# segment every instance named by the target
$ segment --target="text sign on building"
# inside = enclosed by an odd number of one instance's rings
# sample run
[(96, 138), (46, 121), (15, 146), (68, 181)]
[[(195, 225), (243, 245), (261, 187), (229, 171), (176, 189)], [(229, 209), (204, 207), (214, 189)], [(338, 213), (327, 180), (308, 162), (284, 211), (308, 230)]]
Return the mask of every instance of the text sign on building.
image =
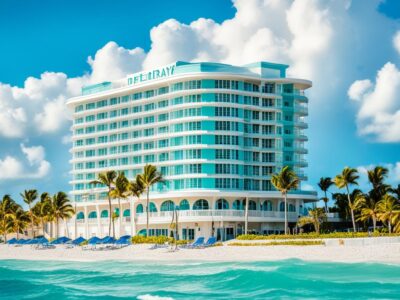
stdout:
[(175, 70), (175, 64), (173, 64), (149, 71), (140, 72), (129, 76), (128, 79), (128, 85), (136, 84), (147, 81), (161, 78), (168, 77), (173, 75)]

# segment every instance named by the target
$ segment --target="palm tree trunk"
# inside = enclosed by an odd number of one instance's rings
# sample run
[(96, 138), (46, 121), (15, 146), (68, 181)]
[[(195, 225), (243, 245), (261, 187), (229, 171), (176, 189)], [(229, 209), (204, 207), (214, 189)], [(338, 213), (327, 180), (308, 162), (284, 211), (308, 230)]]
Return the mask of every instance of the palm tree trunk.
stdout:
[(31, 222), (31, 231), (33, 239), (35, 237), (34, 234), (34, 228), (33, 219), (33, 215), (31, 209), (31, 204), (29, 204), (29, 210)]
[(109, 196), (110, 192), (110, 189), (108, 194), (109, 210), (109, 236), (111, 236), (111, 232), (112, 220), (112, 211), (111, 211), (112, 209), (110, 195)]
[(327, 193), (325, 190), (325, 202), (324, 200), (325, 204), (325, 212), (328, 213), (328, 208), (327, 204), (328, 202)]
[(352, 209), (351, 204), (350, 194), (347, 184), (346, 186), (347, 194), (349, 207), (350, 209), (352, 221), (353, 229), (354, 232), (356, 232), (356, 227), (354, 214), (353, 207)]
[(245, 230), (244, 234), (247, 235), (248, 233), (248, 216), (249, 200), (247, 196), (245, 199), (246, 203), (245, 201)]
[(287, 205), (287, 193), (285, 193), (287, 192), (283, 193), (284, 199), (284, 211), (285, 227), (285, 235), (289, 234), (288, 233), (288, 222)]
[(149, 187), (147, 187), (147, 192), (146, 209), (146, 237), (148, 236), (149, 228)]
[(373, 230), (375, 233), (376, 229), (376, 217), (374, 216), (372, 216), (373, 226)]
[(120, 200), (120, 198), (118, 198), (119, 214), (119, 236), (121, 236), (122, 226), (122, 210)]
[(41, 222), (42, 228), (42, 233), (44, 237), (45, 235), (44, 222), (42, 218)]
[(57, 216), (56, 221), (56, 238), (60, 237), (59, 236), (59, 225), (58, 227), (59, 221)]

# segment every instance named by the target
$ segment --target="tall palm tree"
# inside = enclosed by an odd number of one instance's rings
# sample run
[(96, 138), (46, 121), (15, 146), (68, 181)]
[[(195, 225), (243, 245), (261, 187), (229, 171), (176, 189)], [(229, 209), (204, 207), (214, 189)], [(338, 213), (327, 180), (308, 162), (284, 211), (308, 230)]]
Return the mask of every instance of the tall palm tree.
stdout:
[(24, 211), (19, 205), (10, 215), (10, 225), (12, 229), (17, 235), (17, 240), (19, 237), (19, 233), (23, 233), (23, 231), (28, 225), (30, 221), (29, 213)]
[(29, 213), (31, 222), (31, 227), (32, 237), (34, 237), (34, 220), (32, 211), (32, 207), (38, 196), (38, 194), (37, 190), (33, 189), (31, 190), (26, 190), (22, 193), (20, 194), (23, 200), (26, 204), (28, 204), (29, 209)]
[(319, 182), (318, 185), (322, 191), (323, 191), (325, 196), (321, 199), (324, 201), (325, 205), (325, 212), (328, 213), (328, 209), (327, 204), (329, 200), (327, 196), (328, 188), (329, 190), (330, 186), (334, 184), (331, 179), (330, 177), (321, 177)]
[(321, 208), (316, 208), (309, 210), (308, 214), (310, 215), (301, 217), (298, 221), (297, 224), (300, 228), (307, 224), (313, 224), (315, 230), (318, 235), (320, 232), (320, 227), (323, 222), (326, 222), (327, 218), (326, 212)]
[(278, 174), (273, 174), (271, 179), (271, 183), (273, 184), (275, 188), (281, 192), (284, 199), (284, 203), (285, 227), (285, 234), (288, 234), (288, 226), (287, 203), (287, 194), (290, 190), (295, 189), (299, 186), (300, 180), (296, 174), (295, 175), (294, 171), (287, 166), (284, 166)]
[(143, 173), (138, 175), (137, 177), (137, 181), (143, 188), (145, 192), (146, 190), (146, 236), (148, 236), (149, 226), (149, 195), (151, 187), (155, 184), (160, 183), (164, 183), (165, 181), (162, 174), (161, 173), (157, 171), (157, 169), (154, 165), (146, 164), (144, 168), (144, 172)]
[(358, 185), (357, 181), (359, 177), (357, 173), (357, 170), (353, 168), (345, 167), (342, 172), (342, 173), (336, 176), (333, 181), (338, 188), (341, 189), (345, 188), (347, 194), (348, 202), (350, 209), (353, 227), (354, 232), (356, 232), (356, 227), (354, 214), (354, 210), (352, 207), (352, 202), (351, 202), (349, 186), (352, 185)]
[(361, 221), (367, 221), (372, 218), (373, 227), (373, 231), (377, 230), (376, 229), (376, 224), (378, 219), (378, 215), (379, 211), (377, 206), (377, 202), (376, 202), (368, 195), (364, 195), (361, 192), (356, 200), (360, 201), (361, 213), (359, 219)]
[(396, 199), (396, 200), (400, 205), (400, 184), (398, 184), (397, 187), (392, 187), (390, 190), (390, 191)]
[[(133, 208), (133, 204), (134, 198), (135, 196), (140, 202), (140, 198), (144, 191), (144, 189), (142, 185), (140, 180), (138, 180), (138, 176), (140, 175), (137, 175), (135, 180), (130, 181), (128, 187), (128, 195), (132, 196), (131, 200), (132, 202), (130, 206)], [(131, 214), (131, 234), (133, 237), (134, 233), (133, 226), (133, 222), (135, 222), (134, 217), (134, 211), (132, 211)]]
[(396, 200), (392, 195), (386, 194), (382, 199), (382, 200), (378, 202), (377, 207), (378, 212), (377, 215), (379, 219), (383, 222), (387, 222), (388, 226), (388, 230), (390, 234), (392, 231), (392, 225), (393, 217), (396, 211), (400, 211), (400, 204), (398, 204)]
[(45, 231), (45, 224), (48, 219), (49, 214), (51, 211), (51, 197), (47, 192), (43, 192), (40, 197), (40, 201), (38, 201), (32, 209), (34, 217), (40, 224), (42, 228), (42, 234), (44, 237)]
[(10, 195), (4, 195), (1, 201), (0, 202), (0, 232), (3, 236), (4, 242), (8, 241), (7, 240), (7, 234), (11, 232), (12, 230), (11, 215), (16, 209), (17, 205)]
[(59, 220), (65, 220), (69, 218), (74, 214), (74, 210), (67, 195), (63, 192), (60, 191), (54, 195), (53, 196), (51, 200), (51, 206), (52, 214), (55, 220), (56, 224), (56, 236), (58, 239), (59, 235), (59, 229), (58, 231)]
[(111, 192), (115, 185), (115, 180), (117, 176), (117, 175), (116, 171), (112, 170), (108, 170), (110, 171), (103, 172), (98, 174), (98, 179), (91, 182), (91, 184), (98, 185), (103, 185), (107, 187), (108, 191), (107, 195), (109, 206), (109, 236), (111, 236), (111, 225), (113, 228), (113, 237), (115, 237), (115, 229), (114, 222), (112, 216)]
[(128, 195), (129, 180), (126, 178), (124, 172), (120, 172), (117, 177), (115, 181), (115, 185), (114, 189), (111, 190), (110, 195), (113, 199), (118, 199), (118, 206), (119, 212), (118, 216), (119, 220), (119, 232), (121, 232), (122, 224), (122, 214), (121, 199), (126, 199)]
[(371, 184), (372, 184), (374, 190), (382, 187), (383, 186), (385, 186), (389, 188), (389, 186), (384, 184), (384, 181), (387, 176), (388, 176), (389, 170), (386, 168), (381, 166), (377, 166), (372, 169), (367, 171), (368, 179)]

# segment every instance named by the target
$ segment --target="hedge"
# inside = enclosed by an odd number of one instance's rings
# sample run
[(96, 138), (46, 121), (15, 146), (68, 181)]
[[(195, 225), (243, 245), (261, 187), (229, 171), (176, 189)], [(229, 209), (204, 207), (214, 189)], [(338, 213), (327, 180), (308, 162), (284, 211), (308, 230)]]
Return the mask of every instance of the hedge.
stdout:
[(318, 239), (341, 238), (357, 238), (370, 237), (393, 236), (399, 236), (399, 234), (392, 234), (376, 232), (372, 233), (364, 232), (336, 232), (332, 233), (319, 234), (315, 233), (310, 233), (294, 235), (251, 235), (253, 234), (247, 235), (241, 235), (236, 238), (239, 240), (275, 240), (296, 239)]
[(322, 245), (326, 244), (323, 241), (319, 240), (315, 240), (311, 241), (284, 241), (280, 242), (276, 241), (272, 241), (267, 243), (244, 243), (236, 242), (230, 243), (227, 245), (232, 246), (278, 246), (282, 245), (293, 246), (307, 246), (318, 245)]

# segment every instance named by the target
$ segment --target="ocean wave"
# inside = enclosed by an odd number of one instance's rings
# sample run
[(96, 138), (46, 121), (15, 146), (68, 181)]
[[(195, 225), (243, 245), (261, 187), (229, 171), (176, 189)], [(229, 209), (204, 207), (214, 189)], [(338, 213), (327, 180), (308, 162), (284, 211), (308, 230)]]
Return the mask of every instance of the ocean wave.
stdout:
[(163, 297), (155, 295), (146, 294), (144, 295), (140, 295), (136, 298), (138, 299), (141, 300), (175, 300), (171, 297)]

